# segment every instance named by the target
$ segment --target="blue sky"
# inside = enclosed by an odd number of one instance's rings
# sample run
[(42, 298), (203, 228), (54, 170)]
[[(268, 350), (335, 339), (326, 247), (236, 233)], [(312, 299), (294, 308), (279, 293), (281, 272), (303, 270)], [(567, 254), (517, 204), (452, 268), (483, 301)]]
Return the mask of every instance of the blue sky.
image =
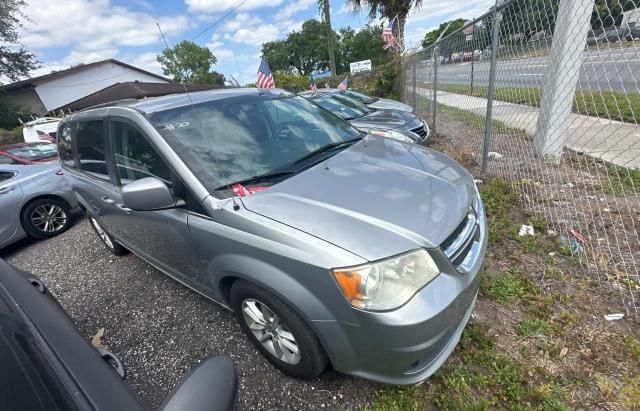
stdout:
[[(27, 48), (35, 53), (42, 66), (31, 75), (44, 74), (80, 63), (88, 63), (108, 58), (114, 58), (162, 75), (161, 69), (154, 57), (164, 48), (155, 23), (159, 22), (171, 46), (184, 39), (191, 39), (200, 45), (210, 47), (219, 60), (214, 69), (228, 76), (233, 75), (242, 83), (254, 82), (262, 43), (286, 37), (288, 33), (299, 30), (303, 21), (312, 18), (319, 18), (317, 0), (286, 1), (282, 0), (248, 0), (239, 8), (210, 29), (199, 35), (206, 28), (239, 4), (242, 0), (172, 0), (162, 1), (140, 0), (66, 0), (62, 2), (47, 0), (29, 0), (25, 11), (30, 20), (23, 23), (22, 42)], [(494, 1), (488, 0), (451, 1), (447, 0), (428, 0), (410, 14), (406, 30), (407, 44), (416, 45), (427, 31), (437, 26), (443, 21), (458, 17), (471, 18), (481, 15)], [(333, 29), (349, 26), (357, 29), (368, 22), (366, 14), (355, 14), (346, 8), (343, 0), (331, 1)]]

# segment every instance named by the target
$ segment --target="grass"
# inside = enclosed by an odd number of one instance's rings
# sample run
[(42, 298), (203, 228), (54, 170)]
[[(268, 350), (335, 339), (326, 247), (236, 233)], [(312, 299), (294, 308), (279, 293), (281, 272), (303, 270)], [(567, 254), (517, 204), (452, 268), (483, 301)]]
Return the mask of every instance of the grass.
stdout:
[(624, 345), (627, 350), (636, 361), (640, 363), (640, 341), (631, 336), (628, 335), (623, 337), (623, 341)]
[(483, 295), (504, 305), (511, 303), (514, 299), (524, 299), (534, 294), (536, 290), (532, 282), (523, 275), (524, 270), (520, 267), (512, 267), (506, 273), (495, 275), (485, 274), (481, 290)]
[[(554, 410), (564, 410), (569, 409), (563, 404), (562, 397), (563, 392), (552, 376), (546, 383), (533, 383), (529, 370), (520, 363), (499, 352), (487, 326), (481, 323), (470, 323), (465, 331), (461, 340), (459, 361), (446, 372), (438, 372), (434, 378), (436, 382), (436, 390), (433, 401), (437, 408), (445, 410), (469, 410), (508, 409), (531, 410), (537, 409)], [(538, 403), (535, 408), (532, 403)]]
[(635, 192), (640, 191), (640, 170), (634, 170), (612, 165), (608, 165), (607, 168), (608, 179), (602, 182), (599, 187), (601, 191), (611, 194), (619, 194), (627, 192)]
[(385, 386), (385, 387), (377, 391), (375, 401), (373, 405), (373, 411), (402, 411), (419, 410), (423, 408), (416, 397), (418, 386)]
[[(574, 113), (582, 114), (626, 122), (635, 123), (640, 119), (640, 93), (625, 92), (577, 90), (572, 107)], [(494, 100), (535, 107), (539, 107), (542, 95), (542, 89), (535, 87), (499, 87), (494, 90)], [(472, 91), (470, 85), (442, 83), (437, 86), (438, 90), (448, 92), (486, 98), (488, 93), (488, 86), (474, 86)]]
[(539, 318), (535, 316), (530, 315), (526, 315), (519, 324), (517, 328), (518, 333), (524, 336), (529, 337), (538, 334), (549, 334), (552, 330), (551, 324), (547, 320)]

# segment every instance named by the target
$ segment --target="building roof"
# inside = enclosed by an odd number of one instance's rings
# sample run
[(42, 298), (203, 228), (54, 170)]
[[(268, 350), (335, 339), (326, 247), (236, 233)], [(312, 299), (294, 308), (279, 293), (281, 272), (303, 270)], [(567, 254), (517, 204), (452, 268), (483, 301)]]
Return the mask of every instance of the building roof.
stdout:
[(90, 107), (120, 100), (129, 99), (138, 99), (184, 93), (187, 91), (191, 93), (200, 91), (223, 88), (225, 86), (205, 84), (189, 84), (137, 82), (127, 82), (117, 83), (72, 102), (57, 108), (53, 111), (78, 111)]
[(68, 75), (79, 72), (107, 63), (116, 64), (126, 68), (140, 72), (167, 82), (171, 81), (167, 78), (150, 72), (114, 59), (107, 59), (100, 61), (81, 65), (69, 68), (69, 69), (53, 72), (49, 74), (27, 79), (9, 84), (0, 87), (0, 90), (8, 91), (20, 88), (29, 87), (34, 87), (44, 82), (67, 76)]

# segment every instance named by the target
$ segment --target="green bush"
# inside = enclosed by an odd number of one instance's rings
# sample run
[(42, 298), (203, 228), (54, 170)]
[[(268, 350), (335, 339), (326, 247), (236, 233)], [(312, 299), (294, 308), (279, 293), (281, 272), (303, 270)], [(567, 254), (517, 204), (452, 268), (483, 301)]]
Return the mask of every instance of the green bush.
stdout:
[(11, 144), (18, 143), (23, 141), (22, 127), (17, 127), (10, 130), (0, 128), (0, 145), (6, 145)]
[(278, 73), (274, 73), (274, 79), (276, 87), (279, 88), (284, 89), (290, 92), (296, 93), (308, 90), (310, 86), (310, 80), (308, 76), (304, 76), (295, 74)]

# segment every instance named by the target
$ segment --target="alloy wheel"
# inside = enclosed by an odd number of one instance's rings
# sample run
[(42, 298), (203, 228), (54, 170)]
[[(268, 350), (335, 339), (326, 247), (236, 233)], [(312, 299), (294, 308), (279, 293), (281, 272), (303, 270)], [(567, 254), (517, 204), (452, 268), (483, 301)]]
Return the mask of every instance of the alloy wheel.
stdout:
[(67, 223), (67, 214), (63, 208), (55, 204), (43, 204), (38, 206), (31, 212), (30, 219), (33, 226), (40, 231), (47, 233), (55, 233), (64, 229)]
[(93, 225), (96, 231), (101, 239), (110, 249), (114, 249), (114, 245), (110, 237), (97, 221), (94, 217), (90, 217), (91, 224)]
[(249, 328), (260, 344), (270, 353), (283, 362), (294, 365), (299, 363), (301, 358), (298, 345), (293, 335), (282, 321), (280, 317), (276, 314), (265, 304), (249, 297), (242, 302), (242, 314)]

